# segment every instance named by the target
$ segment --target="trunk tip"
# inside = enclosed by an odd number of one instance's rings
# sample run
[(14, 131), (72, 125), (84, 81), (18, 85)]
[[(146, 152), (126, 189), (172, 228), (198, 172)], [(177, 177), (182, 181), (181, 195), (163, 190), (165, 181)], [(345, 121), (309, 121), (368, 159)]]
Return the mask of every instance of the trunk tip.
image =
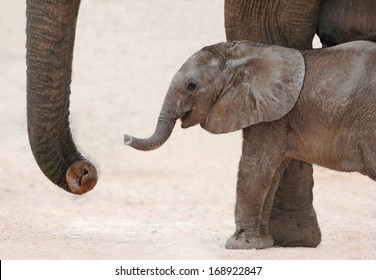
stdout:
[(72, 193), (80, 195), (92, 190), (95, 186), (98, 180), (98, 175), (95, 166), (86, 160), (82, 160), (72, 164), (67, 171), (66, 176), (66, 180), (70, 189)]
[(124, 144), (129, 146), (130, 145), (131, 145), (133, 137), (128, 135), (124, 134)]

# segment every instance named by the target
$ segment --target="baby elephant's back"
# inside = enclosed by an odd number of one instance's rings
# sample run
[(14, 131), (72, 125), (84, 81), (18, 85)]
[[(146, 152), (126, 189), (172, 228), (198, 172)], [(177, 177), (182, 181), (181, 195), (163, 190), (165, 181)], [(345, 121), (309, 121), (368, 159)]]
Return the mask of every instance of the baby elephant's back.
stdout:
[[(339, 53), (338, 61), (335, 63), (341, 65), (343, 60), (348, 69), (344, 69), (344, 73), (350, 81), (348, 82), (353, 82), (353, 84), (358, 86), (365, 91), (375, 90), (376, 82), (375, 76), (376, 64), (376, 43), (371, 42), (367, 41), (354, 41), (331, 48), (327, 49), (330, 51)], [(374, 88), (367, 88), (372, 86)]]
[[(334, 47), (331, 51), (339, 52), (338, 58), (335, 59), (334, 66), (338, 64), (340, 68), (337, 73), (334, 69), (334, 82), (337, 78), (341, 81), (337, 86), (342, 90), (344, 97), (348, 96), (349, 99), (354, 101), (358, 99), (371, 102), (376, 102), (376, 79), (375, 75), (376, 65), (376, 44), (368, 41), (354, 41)], [(343, 61), (343, 67), (341, 67)]]
[(322, 110), (332, 114), (339, 107), (344, 109), (352, 103), (361, 101), (376, 102), (376, 43), (365, 41), (355, 41), (329, 48), (312, 50), (304, 53), (306, 68), (305, 79), (300, 101), (304, 103), (312, 103)]

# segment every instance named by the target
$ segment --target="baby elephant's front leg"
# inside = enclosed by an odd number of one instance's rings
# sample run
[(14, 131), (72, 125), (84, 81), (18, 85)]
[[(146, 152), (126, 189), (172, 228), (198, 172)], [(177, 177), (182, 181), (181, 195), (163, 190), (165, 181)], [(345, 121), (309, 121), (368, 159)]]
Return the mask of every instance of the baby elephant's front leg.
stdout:
[(235, 232), (226, 243), (226, 249), (257, 249), (273, 247), (273, 239), (269, 231), (269, 218), (275, 192), (282, 175), (290, 160), (284, 156), (286, 144), (286, 139), (283, 132), (276, 130), (265, 129), (273, 125), (267, 124), (263, 124), (248, 128), (243, 131), (243, 147), (242, 156), (239, 165), (237, 188), (236, 195), (235, 218), (236, 228)]

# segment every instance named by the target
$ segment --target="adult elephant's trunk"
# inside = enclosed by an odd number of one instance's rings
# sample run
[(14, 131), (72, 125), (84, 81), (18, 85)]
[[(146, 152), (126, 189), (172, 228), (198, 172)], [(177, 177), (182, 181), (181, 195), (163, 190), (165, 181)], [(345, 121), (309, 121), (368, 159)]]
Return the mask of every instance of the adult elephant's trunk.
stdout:
[(69, 103), (73, 50), (76, 24), (80, 0), (27, 0), (27, 25), (26, 30), (27, 40), (26, 44), (27, 52), (27, 118), (29, 139), (32, 151), (37, 163), (45, 175), (54, 183), (65, 190), (77, 194), (82, 194), (92, 189), (97, 181), (97, 173), (95, 167), (78, 152), (72, 138), (69, 126)]
[(179, 116), (176, 112), (175, 107), (172, 101), (172, 97), (173, 93), (169, 92), (166, 97), (162, 107), (154, 134), (151, 137), (142, 139), (143, 138), (138, 138), (127, 135), (124, 135), (124, 143), (138, 150), (147, 151), (153, 150), (158, 148), (165, 143), (171, 134)]

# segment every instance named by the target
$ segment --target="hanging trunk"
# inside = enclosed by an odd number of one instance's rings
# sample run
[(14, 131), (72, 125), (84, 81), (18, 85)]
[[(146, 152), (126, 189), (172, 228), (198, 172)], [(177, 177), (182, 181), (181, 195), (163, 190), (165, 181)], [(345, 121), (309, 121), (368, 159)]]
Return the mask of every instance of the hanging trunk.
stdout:
[(32, 151), (38, 165), (45, 175), (54, 183), (65, 190), (77, 194), (82, 194), (92, 189), (97, 181), (97, 173), (95, 167), (78, 152), (72, 138), (69, 126), (69, 101), (72, 66), (72, 59), (76, 24), (80, 0), (27, 0), (27, 25), (26, 30), (27, 40), (26, 44), (27, 52), (27, 118), (29, 139)]

